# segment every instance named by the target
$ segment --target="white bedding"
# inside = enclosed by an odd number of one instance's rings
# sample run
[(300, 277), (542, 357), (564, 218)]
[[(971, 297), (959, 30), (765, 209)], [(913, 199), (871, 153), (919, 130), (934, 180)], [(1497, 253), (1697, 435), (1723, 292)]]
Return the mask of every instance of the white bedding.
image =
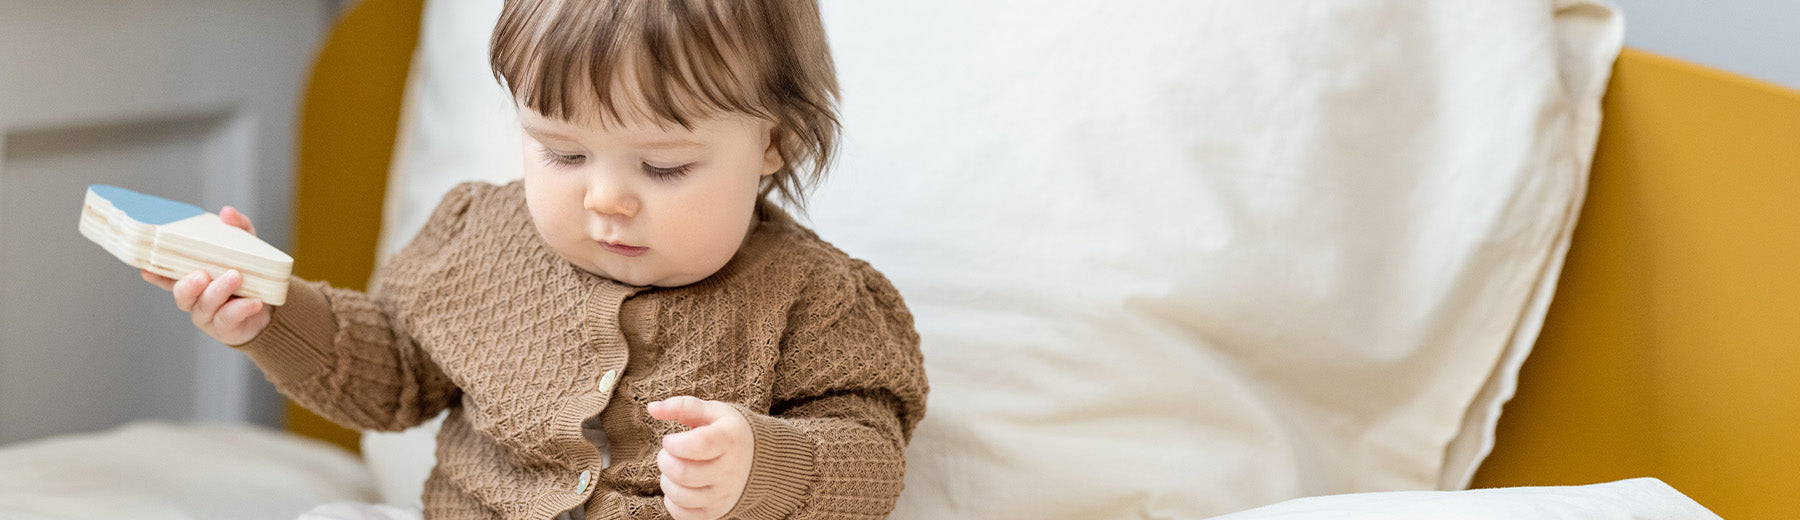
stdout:
[(0, 447), (0, 520), (22, 520), (288, 520), (319, 503), (336, 500), (375, 500), (373, 480), (358, 458), (343, 449), (285, 433), (251, 426), (144, 422), (96, 433), (61, 436)]
[(1352, 494), (1298, 499), (1238, 513), (1216, 517), (1211, 520), (1623, 520), (1719, 520), (1718, 516), (1657, 479), (1639, 478), (1589, 486), (1504, 488), (1449, 492), (1419, 491)]
[[(91, 520), (126, 518), (145, 520), (288, 520), (323, 503), (347, 501), (375, 502), (376, 483), (370, 480), (384, 471), (400, 481), (382, 484), (417, 491), (419, 474), (392, 466), (429, 464), (429, 455), (415, 453), (426, 439), (382, 438), (407, 445), (378, 446), (387, 467), (374, 475), (344, 450), (292, 435), (248, 426), (139, 423), (96, 434), (66, 436), (0, 447), (0, 520)], [(1451, 492), (1394, 492), (1351, 494), (1298, 499), (1214, 518), (1218, 520), (1599, 520), (1716, 520), (1720, 518), (1657, 479), (1646, 478), (1584, 486), (1497, 489)], [(402, 497), (395, 505), (407, 509), (417, 502)], [(335, 509), (356, 512), (364, 509), (340, 504)], [(1153, 506), (1139, 503), (1140, 514)], [(332, 518), (365, 518), (352, 514)]]

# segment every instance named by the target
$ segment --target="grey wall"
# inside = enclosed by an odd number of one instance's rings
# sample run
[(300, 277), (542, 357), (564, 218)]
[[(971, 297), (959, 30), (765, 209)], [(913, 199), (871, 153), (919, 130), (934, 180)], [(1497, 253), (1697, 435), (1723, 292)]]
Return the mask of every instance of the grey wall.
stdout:
[(94, 431), (137, 420), (280, 422), (281, 400), (245, 356), (201, 335), (166, 293), (139, 280), (136, 272), (76, 232), (87, 184), (113, 184), (215, 209), (230, 203), (255, 216), (262, 237), (281, 248), (289, 245), (293, 148), (298, 101), (316, 46), (331, 19), (323, 4), (308, 0), (176, 0), (29, 2), (0, 0), (0, 444), (65, 433)]
[(1733, 72), (1800, 90), (1800, 0), (1615, 0), (1625, 14), (1627, 45)]

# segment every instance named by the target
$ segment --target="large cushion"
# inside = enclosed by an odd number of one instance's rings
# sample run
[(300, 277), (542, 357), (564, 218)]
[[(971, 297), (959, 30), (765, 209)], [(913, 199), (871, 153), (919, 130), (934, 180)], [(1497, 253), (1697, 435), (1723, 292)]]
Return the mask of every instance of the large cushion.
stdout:
[[(812, 198), (808, 219), (823, 237), (888, 274), (916, 315), (934, 393), (909, 451), (908, 487), (895, 518), (1198, 518), (1304, 496), (1347, 492), (1461, 488), (1492, 443), (1492, 426), (1541, 323), (1583, 191), (1609, 65), (1621, 43), (1621, 17), (1605, 2), (1568, 0), (1436, 2), (1401, 0), (1231, 2), (1026, 0), (874, 2), (839, 0), (823, 4), (843, 87), (844, 145), (828, 182)], [(401, 246), (442, 190), (458, 180), (517, 176), (516, 140), (472, 125), (509, 122), (477, 51), (496, 7), (430, 4), (393, 188), (386, 250)]]
[(819, 233), (892, 276), (918, 317), (934, 393), (915, 441), (901, 518), (1187, 517), (1232, 511), (1293, 497), (1346, 492), (1461, 487), (1491, 444), (1493, 421), (1538, 330), (1583, 192), (1606, 74), (1622, 40), (1618, 12), (1601, 2), (1503, 1), (1051, 2), (832, 2), (825, 9), (843, 84), (846, 144), (832, 181), (818, 193), (811, 215)]

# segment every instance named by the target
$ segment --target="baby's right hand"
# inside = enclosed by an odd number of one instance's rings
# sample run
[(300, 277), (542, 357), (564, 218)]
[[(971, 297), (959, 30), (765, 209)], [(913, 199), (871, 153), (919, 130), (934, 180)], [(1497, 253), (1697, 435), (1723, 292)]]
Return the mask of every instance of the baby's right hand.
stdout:
[[(185, 312), (189, 312), (194, 324), (213, 338), (227, 345), (241, 345), (256, 337), (270, 323), (273, 307), (265, 304), (259, 299), (233, 296), (243, 283), (242, 274), (232, 269), (213, 280), (205, 271), (196, 271), (177, 281), (142, 269), (140, 275), (144, 280), (172, 293), (177, 306)], [(249, 219), (233, 208), (227, 207), (220, 212), (221, 219), (226, 223), (254, 234), (254, 230)]]

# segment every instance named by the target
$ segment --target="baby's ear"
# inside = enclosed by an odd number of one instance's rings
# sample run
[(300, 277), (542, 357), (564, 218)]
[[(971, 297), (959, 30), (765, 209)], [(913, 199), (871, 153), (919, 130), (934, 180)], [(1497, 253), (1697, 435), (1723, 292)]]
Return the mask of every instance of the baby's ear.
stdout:
[(782, 155), (781, 146), (785, 133), (779, 129), (774, 129), (770, 131), (770, 137), (768, 146), (765, 152), (764, 162), (761, 174), (764, 176), (772, 175), (778, 171), (785, 165), (785, 161)]

